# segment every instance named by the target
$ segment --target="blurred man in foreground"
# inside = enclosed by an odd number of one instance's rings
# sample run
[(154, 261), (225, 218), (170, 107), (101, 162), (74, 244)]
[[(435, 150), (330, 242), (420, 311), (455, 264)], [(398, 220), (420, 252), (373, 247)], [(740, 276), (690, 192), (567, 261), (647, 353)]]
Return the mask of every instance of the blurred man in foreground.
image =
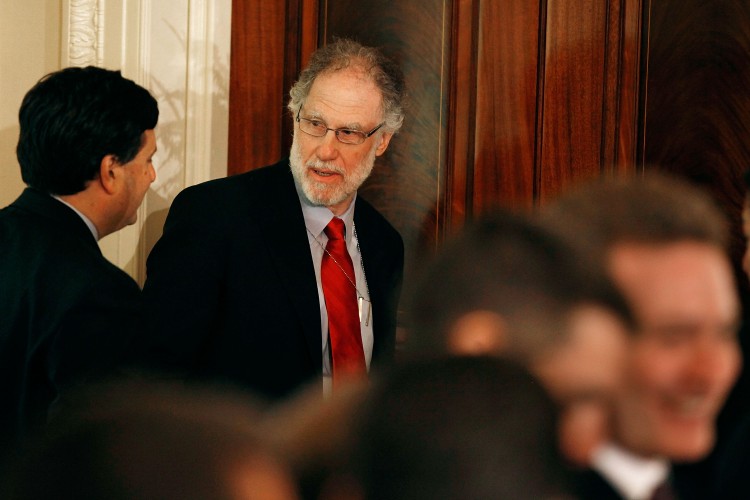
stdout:
[(680, 492), (681, 479), (671, 474), (671, 463), (696, 461), (707, 455), (714, 445), (716, 417), (737, 375), (741, 363), (736, 334), (739, 318), (739, 307), (731, 265), (726, 254), (727, 228), (721, 213), (706, 194), (682, 180), (649, 172), (643, 177), (599, 182), (568, 193), (549, 208), (545, 217), (549, 225), (584, 247), (594, 265), (604, 265), (633, 307), (638, 326), (627, 361), (625, 383), (615, 399), (610, 440), (595, 451), (592, 462), (594, 472), (583, 481), (582, 498), (648, 498), (666, 488), (674, 495), (687, 497), (689, 491)]

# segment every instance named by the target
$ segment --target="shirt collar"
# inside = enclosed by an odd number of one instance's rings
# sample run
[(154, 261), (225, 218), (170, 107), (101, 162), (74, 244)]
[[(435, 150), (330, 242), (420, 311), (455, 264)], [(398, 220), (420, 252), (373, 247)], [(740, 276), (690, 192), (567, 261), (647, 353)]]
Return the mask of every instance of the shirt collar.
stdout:
[(60, 197), (56, 195), (50, 195), (55, 199), (62, 203), (71, 209), (81, 218), (88, 228), (96, 241), (100, 240), (99, 239), (98, 231), (92, 221), (81, 212), (75, 207), (69, 203), (65, 201)]
[(655, 489), (668, 478), (670, 465), (667, 460), (659, 458), (645, 458), (634, 454), (613, 443), (608, 443), (599, 447), (593, 454), (592, 468), (601, 474), (625, 499), (632, 500), (649, 498)]
[[(319, 238), (328, 224), (334, 216), (332, 212), (327, 207), (310, 205), (303, 196), (299, 196), (306, 227), (315, 238)], [(348, 245), (352, 239), (354, 220), (353, 222), (355, 204), (357, 195), (355, 195), (346, 211), (339, 216), (345, 223), (346, 230), (345, 239)]]

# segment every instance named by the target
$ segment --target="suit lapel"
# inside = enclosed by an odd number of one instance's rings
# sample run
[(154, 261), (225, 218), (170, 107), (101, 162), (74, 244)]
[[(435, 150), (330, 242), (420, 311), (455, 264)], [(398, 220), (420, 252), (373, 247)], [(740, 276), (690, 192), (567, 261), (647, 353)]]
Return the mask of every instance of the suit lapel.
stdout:
[[(357, 196), (354, 217), (355, 225), (358, 229), (357, 234), (363, 265), (369, 288), (371, 299), (373, 305), (374, 323), (375, 328), (379, 330), (379, 326), (383, 326), (381, 314), (385, 305), (383, 293), (384, 287), (383, 281), (384, 277), (382, 272), (384, 268), (383, 259), (383, 246), (378, 242), (376, 231), (372, 231), (372, 222), (367, 205)], [(379, 344), (383, 337), (374, 332), (374, 353), (380, 348)]]
[(315, 366), (322, 372), (322, 343), (317, 285), (302, 213), (287, 160), (271, 167), (263, 174), (271, 177), (252, 186), (254, 199), (258, 202), (258, 223), (265, 237), (269, 253), (290, 300), (300, 319), (308, 349)]

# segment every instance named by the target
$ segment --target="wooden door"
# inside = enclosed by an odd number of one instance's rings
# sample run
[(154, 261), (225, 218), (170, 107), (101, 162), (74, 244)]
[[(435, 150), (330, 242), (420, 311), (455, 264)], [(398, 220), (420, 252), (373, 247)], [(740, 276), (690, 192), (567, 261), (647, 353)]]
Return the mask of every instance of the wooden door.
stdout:
[(314, 47), (342, 35), (379, 47), (403, 66), (411, 99), (404, 125), (361, 192), (400, 230), (407, 247), (407, 286), (411, 271), (453, 231), (473, 215), (497, 205), (524, 209), (539, 205), (569, 185), (589, 177), (633, 169), (639, 149), (639, 95), (643, 4), (638, 0), (288, 0), (284, 2), (234, 0), (230, 102), (230, 173), (236, 173), (277, 161), (288, 150), (291, 120), (285, 110), (286, 94), (296, 74)]

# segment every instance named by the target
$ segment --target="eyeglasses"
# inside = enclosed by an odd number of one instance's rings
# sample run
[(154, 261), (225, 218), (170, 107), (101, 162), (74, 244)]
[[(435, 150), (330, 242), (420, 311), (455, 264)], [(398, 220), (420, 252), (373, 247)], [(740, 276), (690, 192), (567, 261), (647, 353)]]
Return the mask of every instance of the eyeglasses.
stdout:
[(309, 135), (316, 137), (322, 137), (326, 135), (328, 131), (333, 131), (338, 141), (345, 144), (357, 145), (361, 144), (381, 128), (386, 122), (381, 123), (369, 132), (365, 132), (361, 131), (344, 128), (331, 129), (327, 127), (325, 123), (317, 119), (309, 119), (300, 117), (301, 107), (295, 119), (299, 124), (300, 130)]

